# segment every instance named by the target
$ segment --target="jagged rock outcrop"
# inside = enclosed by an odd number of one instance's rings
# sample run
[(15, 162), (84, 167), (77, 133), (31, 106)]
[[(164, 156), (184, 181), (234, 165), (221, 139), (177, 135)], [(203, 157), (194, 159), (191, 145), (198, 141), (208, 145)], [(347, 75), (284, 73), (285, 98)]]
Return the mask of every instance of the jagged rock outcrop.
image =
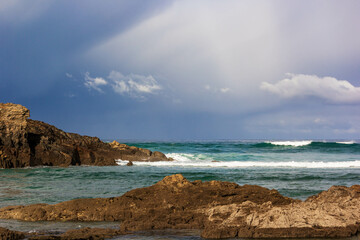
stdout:
[(269, 202), (258, 204), (251, 202), (247, 202), (240, 204), (210, 208), (208, 215), (210, 219), (215, 214), (220, 221), (218, 222), (210, 221), (202, 233), (202, 237), (209, 238), (238, 237), (243, 238), (272, 238), (276, 237), (289, 238), (336, 238), (353, 236), (359, 233), (360, 229), (360, 185), (355, 185), (351, 187), (333, 186), (328, 190), (309, 198), (305, 201), (294, 202), (290, 204), (281, 206), (275, 206)]
[(65, 221), (119, 221), (122, 232), (131, 231), (162, 229), (197, 229), (202, 230), (202, 237), (209, 238), (316, 238), (350, 237), (358, 234), (360, 230), (360, 185), (355, 185), (351, 187), (336, 186), (304, 201), (296, 200), (283, 196), (275, 190), (270, 190), (259, 186), (249, 185), (240, 186), (234, 183), (215, 181), (206, 182), (198, 181), (190, 182), (181, 175), (177, 174), (165, 178), (159, 182), (149, 187), (132, 190), (119, 197), (90, 199), (77, 199), (53, 205), (43, 204), (37, 204), (25, 206), (11, 206), (0, 209), (0, 218), (36, 221), (60, 220)]
[(122, 155), (120, 159), (124, 160), (133, 161), (162, 161), (166, 160), (170, 161), (174, 160), (172, 158), (168, 158), (162, 153), (158, 151), (153, 152), (147, 149), (135, 147), (136, 146), (129, 146), (125, 144), (121, 144), (114, 140), (114, 141), (110, 143), (110, 145), (113, 149), (117, 150), (122, 153)]
[(98, 137), (81, 136), (80, 134), (68, 133), (46, 123), (29, 119), (30, 115), (29, 110), (21, 105), (8, 103), (6, 104), (0, 103), (0, 168), (14, 168), (34, 166), (59, 166), (82, 165), (96, 165), (100, 166), (111, 165), (116, 165), (115, 159), (119, 159), (135, 161), (166, 161), (170, 160), (163, 154), (159, 152), (152, 152), (149, 150), (118, 143), (115, 141), (111, 144), (102, 142)]
[(85, 199), (77, 199), (53, 205), (43, 204), (37, 204), (25, 206), (11, 206), (0, 209), (0, 218), (6, 218), (30, 221), (43, 221), (51, 220), (74, 221), (121, 221), (122, 230), (142, 230), (172, 228), (202, 228), (207, 218), (205, 212), (209, 207), (232, 204), (240, 204), (247, 201), (259, 204), (270, 202), (276, 206), (286, 205), (296, 201), (281, 195), (275, 190), (269, 190), (262, 187), (250, 185), (240, 186), (234, 183), (216, 181), (204, 182), (198, 181), (190, 182), (181, 175), (179, 174), (166, 177), (161, 181), (149, 187), (136, 189), (130, 191), (119, 197), (107, 198)]
[(30, 116), (29, 110), (24, 107), (20, 105), (8, 104), (0, 104), (0, 168), (6, 168), (19, 167), (24, 164), (22, 162), (30, 162), (30, 149), (27, 143), (27, 139), (26, 130), (27, 123), (26, 119)]

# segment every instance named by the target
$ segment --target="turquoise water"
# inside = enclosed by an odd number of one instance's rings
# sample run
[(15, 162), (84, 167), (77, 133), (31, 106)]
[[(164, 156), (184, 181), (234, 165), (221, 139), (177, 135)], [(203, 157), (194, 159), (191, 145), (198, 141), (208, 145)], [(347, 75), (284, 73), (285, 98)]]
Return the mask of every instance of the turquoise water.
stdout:
[[(359, 141), (297, 141), (285, 142), (247, 141), (199, 141), (195, 142), (127, 142), (128, 144), (163, 152), (168, 156), (174, 158), (173, 162), (134, 163), (132, 167), (123, 166), (127, 163), (126, 159), (118, 161), (119, 166), (105, 167), (98, 167), (86, 166), (62, 168), (56, 167), (42, 167), (22, 169), (0, 169), (0, 207), (11, 205), (38, 203), (56, 203), (77, 198), (111, 197), (120, 195), (132, 189), (152, 185), (166, 176), (177, 173), (181, 173), (190, 180), (201, 180), (205, 181), (216, 180), (235, 182), (241, 185), (246, 184), (254, 184), (277, 190), (283, 195), (304, 200), (308, 197), (327, 189), (333, 185), (342, 185), (349, 186), (360, 183), (360, 146)], [(27, 229), (37, 229), (42, 228), (26, 223), (19, 223), (0, 220), (0, 226)], [(154, 239), (161, 239), (160, 234), (144, 234), (141, 238)], [(165, 238), (168, 239), (193, 239), (181, 233), (181, 237)], [(74, 223), (70, 226), (78, 226)]]

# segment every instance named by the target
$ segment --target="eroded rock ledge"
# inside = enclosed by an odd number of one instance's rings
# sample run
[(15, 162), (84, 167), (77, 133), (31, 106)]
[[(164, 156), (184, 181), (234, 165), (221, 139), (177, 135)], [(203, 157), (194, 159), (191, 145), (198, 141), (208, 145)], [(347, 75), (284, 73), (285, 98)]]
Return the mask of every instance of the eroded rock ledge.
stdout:
[(116, 165), (115, 159), (119, 159), (133, 161), (166, 161), (170, 160), (163, 154), (159, 152), (153, 152), (149, 150), (121, 144), (115, 141), (109, 144), (101, 141), (98, 137), (81, 136), (77, 134), (65, 132), (53, 126), (43, 122), (29, 119), (30, 113), (28, 109), (21, 105), (9, 103), (4, 104), (0, 102), (0, 168), (17, 168), (33, 166), (59, 166), (82, 165), (95, 165), (99, 166)]
[(196, 181), (191, 182), (178, 174), (166, 177), (161, 181), (151, 186), (130, 191), (119, 197), (110, 198), (78, 199), (53, 205), (39, 204), (24, 206), (11, 206), (0, 209), (0, 218), (30, 221), (46, 221), (50, 220), (73, 221), (119, 221), (121, 232), (160, 229), (200, 229), (204, 238), (335, 238), (355, 236), (360, 232), (360, 185), (355, 185), (351, 187), (335, 186), (326, 191), (302, 201), (285, 197), (276, 191), (253, 185), (240, 186), (234, 183), (215, 181), (206, 182)]

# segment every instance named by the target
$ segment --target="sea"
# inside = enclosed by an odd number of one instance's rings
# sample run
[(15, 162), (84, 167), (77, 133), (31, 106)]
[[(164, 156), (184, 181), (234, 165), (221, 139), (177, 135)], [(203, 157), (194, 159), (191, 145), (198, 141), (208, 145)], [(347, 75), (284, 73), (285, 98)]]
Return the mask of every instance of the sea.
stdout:
[[(0, 207), (12, 205), (23, 205), (37, 203), (44, 203), (53, 204), (77, 198), (101, 198), (119, 196), (132, 189), (150, 186), (168, 175), (180, 173), (190, 181), (197, 180), (207, 181), (216, 180), (234, 182), (240, 185), (253, 184), (277, 190), (283, 195), (294, 198), (304, 200), (335, 185), (351, 186), (360, 183), (360, 140), (284, 140), (280, 141), (258, 140), (183, 141), (125, 141), (117, 140), (126, 144), (161, 152), (174, 159), (170, 162), (134, 162), (134, 166), (126, 166), (127, 159), (117, 159), (118, 166), (101, 167), (87, 166), (80, 166), (63, 168), (59, 167), (38, 167), (19, 169), (0, 169)], [(5, 227), (16, 230), (37, 232), (48, 231), (62, 232), (68, 229), (86, 227), (118, 227), (118, 223), (97, 222), (93, 223), (75, 222), (27, 222), (11, 220), (0, 220), (0, 227)], [(191, 231), (163, 231), (141, 232), (115, 238), (122, 239), (200, 239), (197, 232)]]

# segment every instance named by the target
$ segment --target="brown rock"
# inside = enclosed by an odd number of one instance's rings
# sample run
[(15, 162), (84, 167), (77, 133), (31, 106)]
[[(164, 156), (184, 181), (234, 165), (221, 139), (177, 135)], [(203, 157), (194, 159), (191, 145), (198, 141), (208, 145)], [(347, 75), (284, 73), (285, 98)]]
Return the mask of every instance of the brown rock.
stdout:
[(240, 186), (234, 183), (214, 181), (208, 182), (203, 182), (199, 181), (191, 182), (185, 179), (182, 175), (178, 174), (166, 177), (161, 181), (154, 185), (146, 188), (135, 189), (124, 194), (123, 196), (114, 198), (80, 199), (73, 200), (53, 205), (42, 204), (38, 204), (26, 206), (11, 206), (0, 209), (0, 218), (16, 219), (28, 221), (51, 220), (74, 221), (121, 221), (122, 230), (145, 230), (149, 229), (184, 228), (202, 229), (208, 217), (208, 212), (211, 207), (245, 202), (250, 201), (261, 204), (265, 202), (270, 202), (276, 206), (286, 205), (296, 201), (282, 196), (278, 192), (257, 186), (246, 185)]
[[(219, 239), (230, 238), (234, 238), (238, 236), (238, 231), (240, 230), (236, 227), (231, 227), (213, 226), (207, 226), (201, 234), (201, 237), (206, 238)], [(242, 236), (243, 238), (247, 238), (249, 236)]]
[(237, 228), (238, 232), (237, 237), (244, 238), (314, 238), (342, 238), (356, 235), (360, 229), (360, 185), (355, 185), (351, 187), (336, 186), (315, 196), (311, 197), (304, 202), (298, 201), (287, 205), (279, 206), (275, 206), (270, 203), (266, 203), (260, 204), (252, 202), (245, 202), (241, 204), (217, 206), (209, 209), (208, 215), (210, 221), (202, 233), (202, 237), (213, 238), (221, 238), (222, 234)]
[(168, 158), (163, 153), (156, 151), (153, 152), (147, 149), (140, 148), (133, 146), (129, 146), (125, 144), (121, 144), (116, 141), (114, 141), (110, 143), (110, 144), (112, 148), (122, 151), (122, 155), (120, 159), (124, 160), (133, 161), (171, 161), (174, 159)]
[(130, 161), (125, 165), (129, 166), (133, 166), (133, 162), (131, 161)]
[(49, 235), (37, 236), (29, 237), (29, 240), (61, 240), (99, 240), (111, 238), (116, 236), (123, 235), (123, 234), (120, 230), (116, 229), (91, 228), (81, 228), (83, 229), (78, 229), (70, 230), (60, 235)]
[(27, 124), (26, 120), (30, 115), (29, 110), (24, 107), (23, 106), (9, 103), (5, 104), (0, 104), (0, 164), (0, 168), (5, 168), (20, 167), (24, 165), (23, 162), (26, 162), (30, 160), (30, 152), (28, 144), (26, 142), (26, 128)]
[(121, 144), (115, 140), (113, 142), (109, 143), (111, 147), (121, 149), (125, 149), (129, 148), (129, 146), (125, 144)]
[(19, 240), (25, 238), (31, 240), (100, 240), (105, 239), (112, 238), (116, 236), (123, 235), (124, 233), (117, 229), (113, 229), (107, 228), (109, 229), (99, 228), (86, 228), (69, 230), (64, 233), (59, 235), (55, 233), (56, 234), (49, 235), (38, 233), (26, 233), (15, 231), (13, 231), (0, 227), (0, 240)]
[(11, 231), (11, 230), (0, 227), (0, 240), (18, 240), (26, 238), (24, 237), (26, 236), (22, 233), (17, 231)]
[(124, 233), (117, 229), (113, 229), (93, 228), (81, 228), (83, 229), (70, 230), (61, 235), (62, 240), (63, 239), (91, 239), (95, 240), (98, 239), (111, 238), (115, 236), (123, 235)]
[(153, 161), (164, 161), (162, 160), (167, 158), (166, 157), (163, 153), (156, 151), (154, 151), (151, 155), (151, 156), (150, 160)]
[(360, 230), (360, 185), (349, 187), (336, 186), (304, 201), (296, 200), (282, 196), (276, 191), (257, 186), (249, 185), (240, 186), (234, 183), (215, 181), (206, 182), (198, 181), (190, 182), (180, 174), (169, 176), (149, 187), (132, 190), (119, 197), (112, 198), (78, 199), (53, 205), (39, 204), (24, 206), (11, 206), (0, 209), (0, 218), (16, 219), (29, 221), (50, 220), (73, 221), (120, 221), (122, 231), (131, 231), (161, 229), (196, 229), (203, 230), (201, 234), (204, 238), (314, 238), (350, 237), (358, 234)]
[(142, 149), (121, 144), (115, 141), (109, 144), (103, 142), (97, 137), (82, 136), (77, 134), (65, 132), (53, 126), (40, 121), (28, 119), (30, 115), (29, 110), (20, 105), (8, 103), (4, 104), (0, 103), (0, 168), (13, 168), (45, 165), (46, 166), (94, 165), (100, 166), (109, 165), (116, 165), (115, 160), (119, 159), (135, 161), (165, 161), (169, 160), (165, 155), (156, 154), (156, 157), (152, 157), (152, 152), (146, 149)]

